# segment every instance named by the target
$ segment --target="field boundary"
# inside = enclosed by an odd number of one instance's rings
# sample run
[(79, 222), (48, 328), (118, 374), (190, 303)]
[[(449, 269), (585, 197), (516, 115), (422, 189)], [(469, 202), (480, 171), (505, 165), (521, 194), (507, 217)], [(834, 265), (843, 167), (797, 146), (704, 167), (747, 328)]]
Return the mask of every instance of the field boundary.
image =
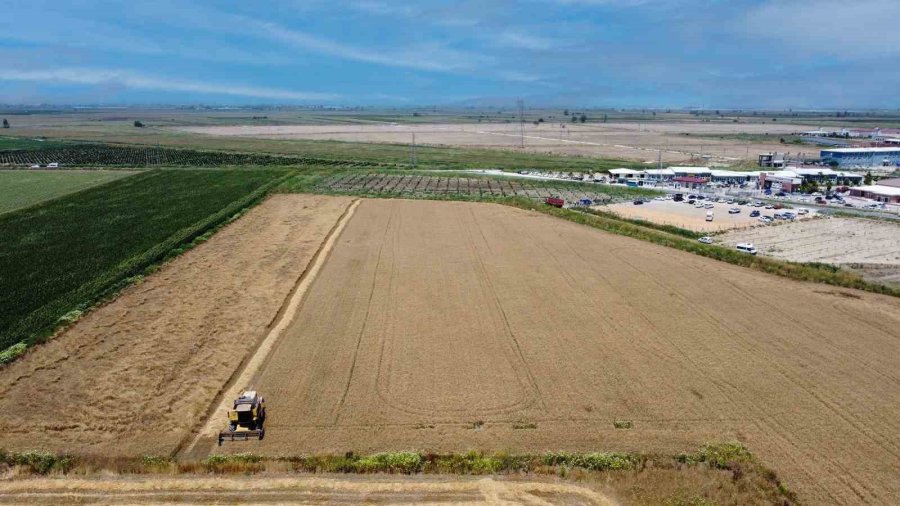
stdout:
[(351, 202), (332, 228), (296, 282), (294, 287), (268, 326), (268, 331), (252, 352), (235, 371), (214, 399), (204, 418), (204, 423), (198, 431), (191, 431), (186, 439), (173, 451), (171, 455), (190, 454), (198, 446), (205, 437), (215, 438), (225, 414), (234, 398), (238, 396), (242, 390), (249, 386), (260, 367), (265, 363), (284, 331), (292, 321), (303, 300), (306, 293), (329, 256), (338, 238), (359, 205), (361, 199), (356, 199)]

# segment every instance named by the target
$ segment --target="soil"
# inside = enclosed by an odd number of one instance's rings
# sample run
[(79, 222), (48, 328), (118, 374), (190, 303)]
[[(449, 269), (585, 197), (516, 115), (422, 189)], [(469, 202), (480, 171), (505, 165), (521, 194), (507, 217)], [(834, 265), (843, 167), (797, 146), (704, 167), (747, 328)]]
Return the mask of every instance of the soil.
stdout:
[(0, 412), (8, 414), (0, 419), (0, 448), (122, 455), (169, 454), (187, 437), (248, 353), (257, 345), (310, 261), (351, 201), (346, 198), (297, 195), (272, 197), (198, 247), (168, 263), (144, 281), (125, 290), (116, 300), (88, 314), (63, 334), (0, 371)]
[[(508, 207), (456, 202), (364, 200), (347, 226), (292, 322), (255, 380), (269, 401), (266, 440), (224, 446), (223, 451), (251, 451), (271, 455), (418, 450), (425, 451), (506, 450), (515, 452), (615, 450), (688, 452), (709, 441), (740, 439), (809, 503), (895, 503), (900, 500), (900, 417), (900, 300), (880, 295), (796, 282)], [(632, 421), (632, 429), (615, 428), (615, 421)]]

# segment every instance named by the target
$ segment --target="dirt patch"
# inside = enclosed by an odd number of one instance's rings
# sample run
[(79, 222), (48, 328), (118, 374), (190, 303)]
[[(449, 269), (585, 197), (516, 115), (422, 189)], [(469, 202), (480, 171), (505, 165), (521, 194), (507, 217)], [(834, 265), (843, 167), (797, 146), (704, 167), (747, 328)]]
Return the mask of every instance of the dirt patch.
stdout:
[[(680, 452), (710, 441), (740, 438), (810, 503), (893, 502), (899, 501), (900, 431), (900, 300), (851, 290), (859, 299), (816, 293), (820, 286), (791, 281), (539, 215), (497, 205), (394, 200), (362, 202), (256, 382), (270, 403), (265, 441), (225, 446), (225, 451), (253, 451), (271, 455), (358, 452), (405, 449), (426, 451), (505, 450), (522, 452), (612, 450)], [(622, 419), (633, 423), (626, 431), (615, 426)]]
[(776, 227), (766, 227), (732, 232), (721, 236), (722, 243), (730, 247), (740, 242), (752, 242), (761, 254), (795, 262), (818, 262), (847, 267), (857, 271), (869, 281), (888, 284), (900, 284), (900, 225), (888, 222), (853, 218), (832, 218), (782, 224)]
[(203, 244), (175, 260), (104, 307), (94, 311), (62, 335), (0, 372), (0, 412), (10, 414), (0, 419), (0, 447), (12, 449), (44, 449), (69, 452), (138, 455), (170, 453), (187, 436), (250, 350), (259, 342), (309, 262), (351, 199), (316, 196), (274, 196)]

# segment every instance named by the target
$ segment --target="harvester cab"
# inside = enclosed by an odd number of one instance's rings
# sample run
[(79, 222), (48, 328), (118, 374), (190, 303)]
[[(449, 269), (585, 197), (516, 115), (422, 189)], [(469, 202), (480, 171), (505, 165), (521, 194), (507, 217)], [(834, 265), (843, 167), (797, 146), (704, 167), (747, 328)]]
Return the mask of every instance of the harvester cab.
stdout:
[(233, 441), (238, 440), (263, 439), (265, 434), (264, 425), (266, 415), (264, 398), (255, 391), (245, 391), (233, 402), (233, 409), (228, 411), (228, 428), (219, 433), (218, 444), (222, 445), (225, 440)]

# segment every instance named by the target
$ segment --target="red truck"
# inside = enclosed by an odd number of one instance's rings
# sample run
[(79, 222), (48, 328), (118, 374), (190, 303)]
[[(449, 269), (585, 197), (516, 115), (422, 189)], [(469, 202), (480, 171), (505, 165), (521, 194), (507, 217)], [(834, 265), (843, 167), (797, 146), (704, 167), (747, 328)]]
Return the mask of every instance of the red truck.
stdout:
[(562, 208), (565, 204), (565, 200), (557, 197), (549, 197), (545, 199), (545, 204), (559, 208)]

